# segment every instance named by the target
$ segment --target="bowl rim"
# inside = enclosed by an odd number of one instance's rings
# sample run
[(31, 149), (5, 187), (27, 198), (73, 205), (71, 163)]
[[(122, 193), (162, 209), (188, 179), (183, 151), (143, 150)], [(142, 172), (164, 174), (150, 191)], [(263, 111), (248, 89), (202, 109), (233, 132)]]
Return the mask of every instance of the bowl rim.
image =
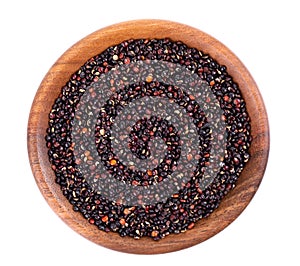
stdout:
[[(122, 252), (141, 254), (153, 254), (170, 252), (189, 247), (202, 242), (220, 232), (238, 217), (249, 203), (259, 187), (266, 168), (269, 151), (269, 127), (266, 109), (262, 98), (255, 82), (242, 62), (223, 44), (214, 38), (198, 29), (180, 23), (164, 20), (151, 20), (136, 20), (119, 23), (101, 29), (85, 37), (68, 49), (54, 64), (47, 73), (38, 89), (31, 107), (28, 123), (27, 136), (28, 155), (32, 171), (37, 184), (43, 196), (56, 214), (75, 231), (93, 242), (105, 247)], [(253, 139), (250, 150), (251, 157), (238, 180), (236, 188), (229, 192), (221, 202), (220, 206), (208, 217), (197, 222), (193, 229), (177, 235), (172, 234), (161, 240), (157, 241), (145, 237), (138, 240), (127, 237), (121, 237), (116, 233), (106, 233), (91, 225), (80, 214), (73, 211), (71, 205), (62, 194), (60, 188), (55, 182), (55, 177), (48, 159), (45, 137), (46, 129), (48, 125), (48, 115), (54, 100), (70, 77), (74, 73), (89, 59), (109, 47), (129, 39), (156, 38), (167, 38), (179, 40), (189, 46), (207, 53), (219, 63), (227, 67), (228, 72), (239, 86), (247, 105), (247, 109), (251, 120), (252, 134)]]

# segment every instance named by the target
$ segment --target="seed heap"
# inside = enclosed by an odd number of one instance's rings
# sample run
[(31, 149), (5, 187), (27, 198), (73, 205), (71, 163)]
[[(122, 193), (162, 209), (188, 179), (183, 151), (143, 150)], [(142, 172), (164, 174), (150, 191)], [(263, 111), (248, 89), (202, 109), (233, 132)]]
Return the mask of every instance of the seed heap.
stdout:
[[(79, 211), (90, 223), (107, 232), (114, 231), (123, 236), (138, 238), (145, 236), (158, 240), (172, 233), (180, 233), (193, 228), (198, 220), (206, 217), (218, 207), (223, 197), (232, 189), (250, 156), (248, 152), (251, 143), (250, 122), (245, 103), (238, 86), (227, 72), (226, 67), (220, 65), (208, 55), (203, 53), (180, 42), (174, 42), (168, 39), (141, 39), (125, 41), (115, 46), (110, 47), (100, 54), (87, 61), (69, 80), (56, 100), (49, 115), (49, 125), (46, 136), (49, 159), (56, 176), (56, 181), (60, 186), (63, 194), (73, 206), (74, 211)], [(164, 97), (181, 107), (192, 120), (196, 128), (199, 139), (200, 147), (190, 147), (190, 152), (184, 155), (188, 161), (196, 159), (198, 163), (194, 174), (188, 181), (178, 185), (178, 191), (170, 196), (164, 201), (158, 201), (154, 204), (143, 204), (143, 198), (138, 195), (140, 204), (136, 205), (123, 204), (121, 200), (111, 200), (108, 195), (101, 194), (97, 188), (97, 180), (104, 179), (97, 171), (97, 165), (103, 164), (108, 173), (115, 178), (115, 182), (123, 182), (133, 186), (150, 187), (154, 185), (163, 187), (164, 182), (176, 169), (180, 168), (180, 157), (183, 156), (182, 149), (181, 129), (164, 118), (149, 114), (148, 118), (136, 119), (127, 114), (127, 119), (133, 121), (129, 135), (123, 138), (132, 154), (141, 160), (148, 160), (154, 148), (149, 145), (154, 139), (161, 138), (167, 150), (161, 160), (156, 159), (156, 167), (140, 170), (124, 164), (117, 155), (119, 151), (113, 150), (112, 135), (114, 122), (121, 110), (125, 110), (130, 103), (147, 96), (152, 97)], [(93, 133), (89, 129), (90, 117), (93, 107), (82, 97), (86, 92), (90, 98), (99, 97), (93, 85), (104, 75), (119, 66), (147, 60), (156, 60), (179, 64), (208, 84), (207, 88), (214, 94), (223, 113), (221, 118), (226, 124), (226, 134), (213, 137), (212, 128), (204, 126), (208, 120), (205, 110), (212, 109), (214, 103), (210, 97), (206, 97), (203, 104), (198, 104), (194, 96), (183, 91), (176, 86), (157, 81), (151, 74), (147, 75), (144, 81), (137, 84), (129, 84), (118, 91), (118, 86), (122, 85), (122, 77), (110, 80), (109, 89), (115, 92), (106, 101), (105, 105), (101, 106)], [(211, 147), (224, 139), (226, 144), (224, 156), (212, 181), (205, 189), (200, 185), (204, 179), (204, 169), (212, 162)], [(91, 144), (96, 146), (97, 157), (89, 148)], [(87, 122), (79, 123), (80, 127), (74, 125), (74, 119)], [(85, 111), (81, 112), (77, 106), (86, 105)], [(92, 180), (86, 175), (92, 172)], [(87, 138), (88, 134), (93, 134), (93, 138)], [(139, 67), (132, 70), (139, 73)]]

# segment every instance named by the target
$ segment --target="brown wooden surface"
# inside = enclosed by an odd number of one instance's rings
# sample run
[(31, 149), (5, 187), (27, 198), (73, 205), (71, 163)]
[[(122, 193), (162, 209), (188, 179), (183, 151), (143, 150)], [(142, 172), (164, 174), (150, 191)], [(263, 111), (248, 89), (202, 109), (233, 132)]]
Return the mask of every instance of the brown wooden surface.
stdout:
[[(171, 252), (192, 246), (206, 240), (222, 230), (238, 217), (253, 197), (262, 179), (267, 162), (269, 147), (269, 133), (267, 116), (262, 98), (254, 81), (245, 67), (233, 53), (221, 43), (203, 32), (185, 25), (167, 21), (155, 20), (140, 20), (117, 24), (100, 30), (84, 38), (64, 53), (47, 73), (38, 90), (33, 103), (28, 124), (28, 150), (31, 167), (39, 189), (51, 207), (70, 227), (83, 236), (92, 241), (105, 247), (124, 252), (148, 254)], [(250, 150), (251, 157), (240, 177), (236, 187), (223, 200), (219, 208), (208, 217), (197, 222), (194, 228), (178, 235), (170, 235), (158, 242), (148, 238), (144, 238), (137, 240), (128, 237), (122, 238), (116, 233), (106, 233), (89, 224), (80, 214), (73, 211), (71, 205), (62, 194), (59, 187), (54, 181), (55, 177), (49, 162), (44, 138), (48, 122), (48, 116), (55, 98), (59, 95), (60, 90), (74, 72), (90, 58), (111, 46), (131, 38), (137, 39), (144, 38), (170, 38), (175, 41), (179, 40), (190, 46), (208, 53), (221, 64), (226, 65), (229, 73), (239, 85), (246, 102), (251, 121), (253, 141)]]

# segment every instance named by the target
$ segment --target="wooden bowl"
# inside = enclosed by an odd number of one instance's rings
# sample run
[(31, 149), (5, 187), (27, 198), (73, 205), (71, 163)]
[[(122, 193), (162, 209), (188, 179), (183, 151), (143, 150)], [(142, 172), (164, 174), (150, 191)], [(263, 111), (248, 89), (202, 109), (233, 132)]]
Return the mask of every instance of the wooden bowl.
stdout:
[[(51, 68), (41, 83), (33, 102), (28, 125), (28, 151), (32, 170), (36, 181), (41, 192), (53, 210), (74, 230), (91, 241), (111, 249), (129, 253), (150, 254), (171, 252), (192, 246), (206, 240), (222, 230), (238, 217), (248, 204), (257, 190), (263, 176), (267, 162), (269, 147), (269, 134), (267, 114), (259, 91), (253, 79), (245, 67), (233, 53), (217, 40), (195, 28), (173, 22), (157, 20), (139, 20), (122, 23), (107, 27), (89, 35), (77, 43), (64, 53)], [(236, 188), (229, 192), (222, 201), (220, 206), (207, 218), (198, 221), (193, 229), (177, 235), (170, 235), (161, 240), (157, 241), (145, 237), (138, 240), (128, 237), (121, 237), (116, 233), (105, 233), (89, 223), (80, 213), (74, 212), (71, 205), (62, 193), (59, 186), (55, 182), (55, 176), (49, 162), (45, 140), (45, 135), (48, 124), (48, 115), (55, 99), (72, 74), (90, 58), (100, 53), (110, 46), (117, 44), (127, 39), (156, 38), (167, 38), (179, 40), (191, 47), (194, 47), (207, 53), (221, 64), (226, 66), (229, 73), (238, 84), (246, 103), (251, 122), (253, 139), (250, 150), (251, 157), (239, 178)]]

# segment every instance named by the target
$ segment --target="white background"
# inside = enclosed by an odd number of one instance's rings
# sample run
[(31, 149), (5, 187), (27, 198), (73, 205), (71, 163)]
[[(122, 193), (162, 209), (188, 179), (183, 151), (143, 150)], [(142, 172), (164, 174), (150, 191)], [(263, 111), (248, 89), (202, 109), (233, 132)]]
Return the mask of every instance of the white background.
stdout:
[[(205, 265), (300, 265), (300, 260), (298, 255), (300, 234), (299, 205), (300, 190), (299, 135), (297, 128), (299, 122), (300, 58), (299, 51), (300, 47), (299, 28), (300, 22), (297, 1), (188, 1), (132, 1), (128, 0), (120, 1), (33, 1), (0, 1), (0, 27), (1, 31), (0, 52), (0, 86), (1, 90), (0, 117), (0, 207), (0, 265), (141, 265), (146, 262), (157, 265), (164, 263), (171, 265), (194, 264)], [(239, 57), (249, 70), (259, 86), (268, 111), (271, 131), (271, 148), (268, 166), (262, 183), (254, 199), (238, 219), (221, 233), (201, 244), (179, 252), (153, 256), (124, 254), (95, 245), (74, 232), (55, 215), (39, 192), (30, 169), (27, 155), (26, 132), (28, 117), (32, 101), (42, 78), (60, 55), (73, 44), (91, 32), (114, 23), (138, 18), (157, 18), (171, 20), (187, 24), (205, 31), (225, 44)]]

